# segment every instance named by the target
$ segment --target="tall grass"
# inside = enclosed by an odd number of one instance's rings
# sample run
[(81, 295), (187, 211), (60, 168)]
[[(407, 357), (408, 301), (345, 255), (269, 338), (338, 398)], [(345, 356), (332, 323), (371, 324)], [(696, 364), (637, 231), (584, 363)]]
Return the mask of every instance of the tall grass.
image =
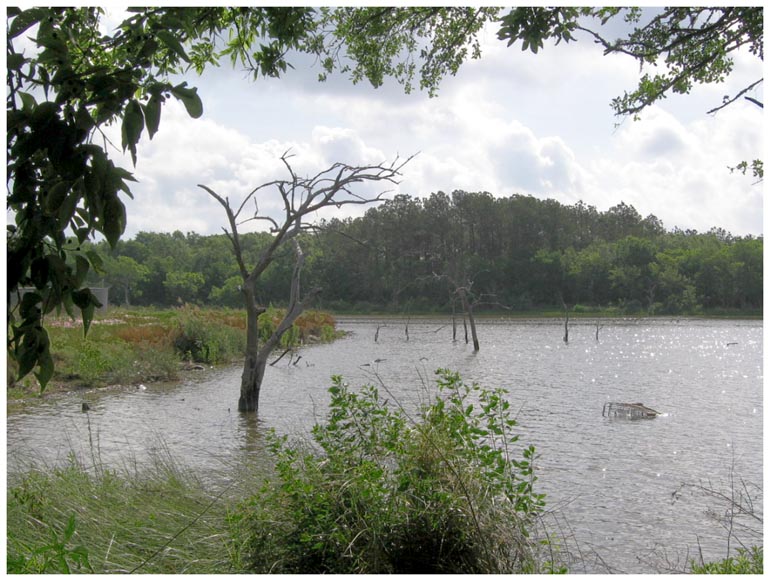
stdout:
[(180, 467), (168, 454), (156, 456), (152, 464), (136, 471), (126, 468), (122, 471), (106, 469), (90, 470), (73, 459), (63, 468), (33, 468), (9, 482), (7, 501), (7, 573), (55, 573), (78, 572), (109, 573), (223, 573), (232, 571), (225, 517), (229, 500), (223, 487), (218, 490), (203, 482), (193, 473)]

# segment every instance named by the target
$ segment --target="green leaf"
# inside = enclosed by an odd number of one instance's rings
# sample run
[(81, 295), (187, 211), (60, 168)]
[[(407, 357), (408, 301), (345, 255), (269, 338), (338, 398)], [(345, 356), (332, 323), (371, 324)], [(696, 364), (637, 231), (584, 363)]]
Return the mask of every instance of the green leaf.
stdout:
[(103, 268), (103, 262), (101, 256), (95, 250), (91, 249), (86, 251), (86, 256), (94, 270), (99, 271)]
[(28, 60), (21, 54), (16, 53), (7, 54), (7, 68), (11, 70), (19, 70), (24, 64)]
[(38, 362), (39, 370), (35, 375), (40, 385), (41, 391), (45, 390), (48, 383), (52, 378), (54, 373), (54, 363), (50, 353), (50, 344), (49, 344), (46, 335), (46, 341), (45, 350), (39, 355)]
[(189, 115), (194, 118), (199, 118), (203, 112), (203, 107), (202, 102), (197, 93), (197, 88), (186, 88), (186, 82), (181, 83), (181, 84), (171, 88), (171, 93), (177, 98), (182, 101)]
[(72, 292), (72, 298), (74, 303), (81, 311), (82, 319), (84, 327), (84, 335), (87, 334), (94, 315), (96, 305), (101, 306), (99, 302), (89, 289), (81, 289)]
[(160, 121), (162, 97), (158, 95), (152, 95), (146, 105), (142, 105), (142, 108), (147, 127), (148, 132), (150, 140), (158, 130)]
[(85, 281), (85, 279), (90, 269), (90, 265), (87, 259), (82, 256), (75, 256), (76, 266), (75, 284), (80, 287)]
[(73, 514), (69, 517), (64, 533), (63, 542), (65, 543), (70, 540), (75, 531), (76, 526), (75, 515)]
[(144, 117), (141, 106), (138, 101), (132, 98), (127, 105), (124, 115), (122, 127), (122, 146), (124, 151), (128, 148), (131, 153), (134, 166), (136, 163), (136, 145), (139, 140), (145, 124)]
[(24, 11), (14, 18), (8, 30), (8, 40), (12, 39), (18, 36), (28, 29), (36, 24), (50, 13), (50, 9), (46, 8), (33, 8)]
[(36, 292), (26, 292), (22, 298), (20, 309), (20, 313), (21, 317), (24, 321), (31, 320), (35, 321), (39, 320), (40, 313), (40, 309), (38, 306), (42, 301), (42, 296)]
[(77, 204), (81, 197), (82, 187), (84, 181), (82, 177), (80, 177), (69, 191), (68, 195), (63, 199), (58, 208), (58, 219), (61, 230), (64, 230), (68, 225), (74, 214)]
[(30, 267), (30, 277), (35, 287), (40, 288), (45, 287), (49, 279), (50, 273), (49, 262), (45, 256), (34, 259)]
[[(21, 342), (16, 349), (16, 359), (19, 364), (18, 378), (20, 379), (27, 375), (39, 362), (40, 357), (51, 356), (48, 353), (49, 340), (45, 329), (39, 325), (29, 327), (24, 330)], [(39, 323), (39, 312), (37, 318)]]
[(38, 105), (33, 95), (28, 93), (19, 91), (17, 94), (20, 98), (22, 102), (23, 109), (33, 109)]
[(47, 211), (51, 213), (57, 213), (62, 204), (66, 198), (71, 186), (70, 182), (65, 180), (57, 183), (49, 189), (45, 201)]
[(102, 230), (111, 247), (114, 249), (125, 229), (126, 223), (126, 216), (125, 207), (116, 194), (113, 194), (106, 197), (104, 201), (103, 218), (103, 225)]
[(175, 35), (166, 30), (158, 30), (156, 35), (171, 51), (175, 53), (186, 62), (191, 62), (185, 51), (181, 43)]

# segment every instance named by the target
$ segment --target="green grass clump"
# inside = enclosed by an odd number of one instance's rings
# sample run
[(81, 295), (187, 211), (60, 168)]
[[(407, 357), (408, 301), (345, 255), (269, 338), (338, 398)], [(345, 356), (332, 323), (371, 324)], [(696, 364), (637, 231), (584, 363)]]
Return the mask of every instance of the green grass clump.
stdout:
[[(186, 306), (180, 310), (177, 327), (173, 340), (174, 347), (178, 354), (196, 361), (211, 364), (226, 363), (244, 355), (246, 343), (246, 334), (244, 328), (240, 326), (233, 326), (232, 322), (222, 317), (222, 313), (214, 311), (205, 311), (197, 307)], [(241, 315), (238, 322), (242, 320), (245, 325), (245, 315)]]
[(33, 469), (9, 482), (7, 498), (7, 573), (58, 573), (81, 572), (106, 573), (231, 573), (225, 521), (226, 500), (218, 497), (191, 473), (181, 469), (167, 459), (157, 461), (143, 472), (123, 473), (107, 470), (91, 471), (74, 461), (64, 468)]
[(536, 542), (533, 535), (544, 506), (544, 496), (534, 491), (534, 447), (523, 448), (515, 458), (515, 425), (503, 390), (489, 390), (464, 384), (457, 374), (440, 370), (437, 383), (441, 394), (413, 417), (403, 410), (389, 407), (372, 385), (357, 393), (350, 392), (339, 377), (334, 378), (328, 422), (313, 427), (313, 447), (307, 442), (290, 443), (285, 437), (272, 436), (271, 448), (276, 460), (276, 477), (266, 482), (259, 492), (235, 509), (229, 517), (238, 567), (256, 573), (530, 573), (554, 570), (539, 553), (549, 544)]

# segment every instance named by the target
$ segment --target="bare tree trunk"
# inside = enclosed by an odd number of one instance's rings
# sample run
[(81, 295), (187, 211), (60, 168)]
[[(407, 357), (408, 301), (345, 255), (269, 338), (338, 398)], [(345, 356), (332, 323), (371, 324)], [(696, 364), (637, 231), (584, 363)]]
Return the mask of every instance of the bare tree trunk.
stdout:
[(467, 313), (470, 326), (474, 349), (475, 352), (480, 350), (476, 329), (475, 321), (472, 308), (472, 304), (468, 301), (465, 288), (461, 287), (458, 290), (465, 312)]
[(456, 343), (456, 338), (457, 328), (456, 321), (455, 302), (453, 298), (452, 303), (452, 341)]
[(569, 341), (569, 310), (567, 304), (562, 300), (563, 305), (565, 314), (564, 329), (564, 335), (563, 340), (566, 345)]
[(247, 357), (242, 376), (241, 391), (238, 403), (238, 412), (257, 412), (258, 410), (260, 391), (266, 367), (267, 360), (256, 357)]
[(247, 313), (247, 343), (238, 404), (238, 410), (242, 412), (257, 411), (261, 384), (264, 376), (266, 359), (260, 367), (259, 362), (259, 326), (258, 317), (266, 310), (262, 307), (258, 306), (253, 288), (254, 284), (247, 278), (244, 282), (243, 290), (245, 306)]
[[(300, 301), (301, 285), (300, 287), (301, 273), (305, 258), (298, 241), (294, 238), (296, 260), (291, 282), (290, 299), (286, 314), (268, 340), (260, 348), (258, 342), (259, 333), (258, 324), (259, 309), (253, 309), (257, 314), (256, 318), (249, 317), (247, 331), (247, 349), (238, 408), (242, 412), (257, 412), (261, 386), (268, 360), (274, 348), (279, 344), (282, 337), (290, 328), (304, 310), (307, 300)], [(248, 304), (248, 296), (254, 297), (254, 291), (252, 287), (246, 294)], [(305, 298), (307, 299), (316, 294), (319, 289), (315, 289)]]

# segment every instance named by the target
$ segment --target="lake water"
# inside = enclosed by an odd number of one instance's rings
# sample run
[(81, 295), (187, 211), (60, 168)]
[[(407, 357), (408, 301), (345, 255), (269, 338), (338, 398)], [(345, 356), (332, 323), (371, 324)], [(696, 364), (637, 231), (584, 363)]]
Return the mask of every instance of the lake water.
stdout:
[[(746, 483), (753, 495), (762, 490), (763, 458), (763, 411), (762, 322), (652, 319), (603, 321), (597, 342), (592, 321), (578, 320), (571, 325), (569, 345), (563, 343), (563, 325), (558, 321), (512, 321), (484, 319), (478, 323), (481, 350), (475, 354), (458, 329), (458, 341), (453, 342), (451, 324), (445, 319), (411, 319), (406, 333), (404, 320), (341, 318), (338, 326), (351, 334), (335, 343), (304, 348), (296, 365), (285, 359), (267, 370), (258, 420), (235, 413), (241, 370), (239, 366), (194, 373), (181, 383), (103, 393), (93, 392), (46, 399), (7, 419), (9, 470), (19, 470), (29, 459), (63, 463), (72, 450), (87, 462), (95, 448), (106, 463), (139, 462), (162, 447), (200, 471), (217, 474), (246, 455), (261, 455), (264, 431), (272, 426), (283, 433), (305, 434), (326, 412), (331, 374), (341, 374), (351, 386), (382, 382), (403, 406), (416, 406), (433, 392), (433, 370), (443, 367), (459, 371), (465, 380), (508, 389), (511, 407), (517, 409), (522, 444), (537, 446), (538, 490), (546, 493), (551, 514), (546, 523), (567, 539), (567, 547), (580, 558), (573, 572), (657, 572), (703, 554), (707, 561), (725, 557), (727, 532), (708, 514), (727, 507), (696, 489), (698, 485), (730, 494), (730, 478)], [(643, 403), (662, 413), (653, 420), (627, 420), (602, 417), (603, 404), (610, 401)], [(80, 412), (83, 400), (92, 406), (88, 414)]]

